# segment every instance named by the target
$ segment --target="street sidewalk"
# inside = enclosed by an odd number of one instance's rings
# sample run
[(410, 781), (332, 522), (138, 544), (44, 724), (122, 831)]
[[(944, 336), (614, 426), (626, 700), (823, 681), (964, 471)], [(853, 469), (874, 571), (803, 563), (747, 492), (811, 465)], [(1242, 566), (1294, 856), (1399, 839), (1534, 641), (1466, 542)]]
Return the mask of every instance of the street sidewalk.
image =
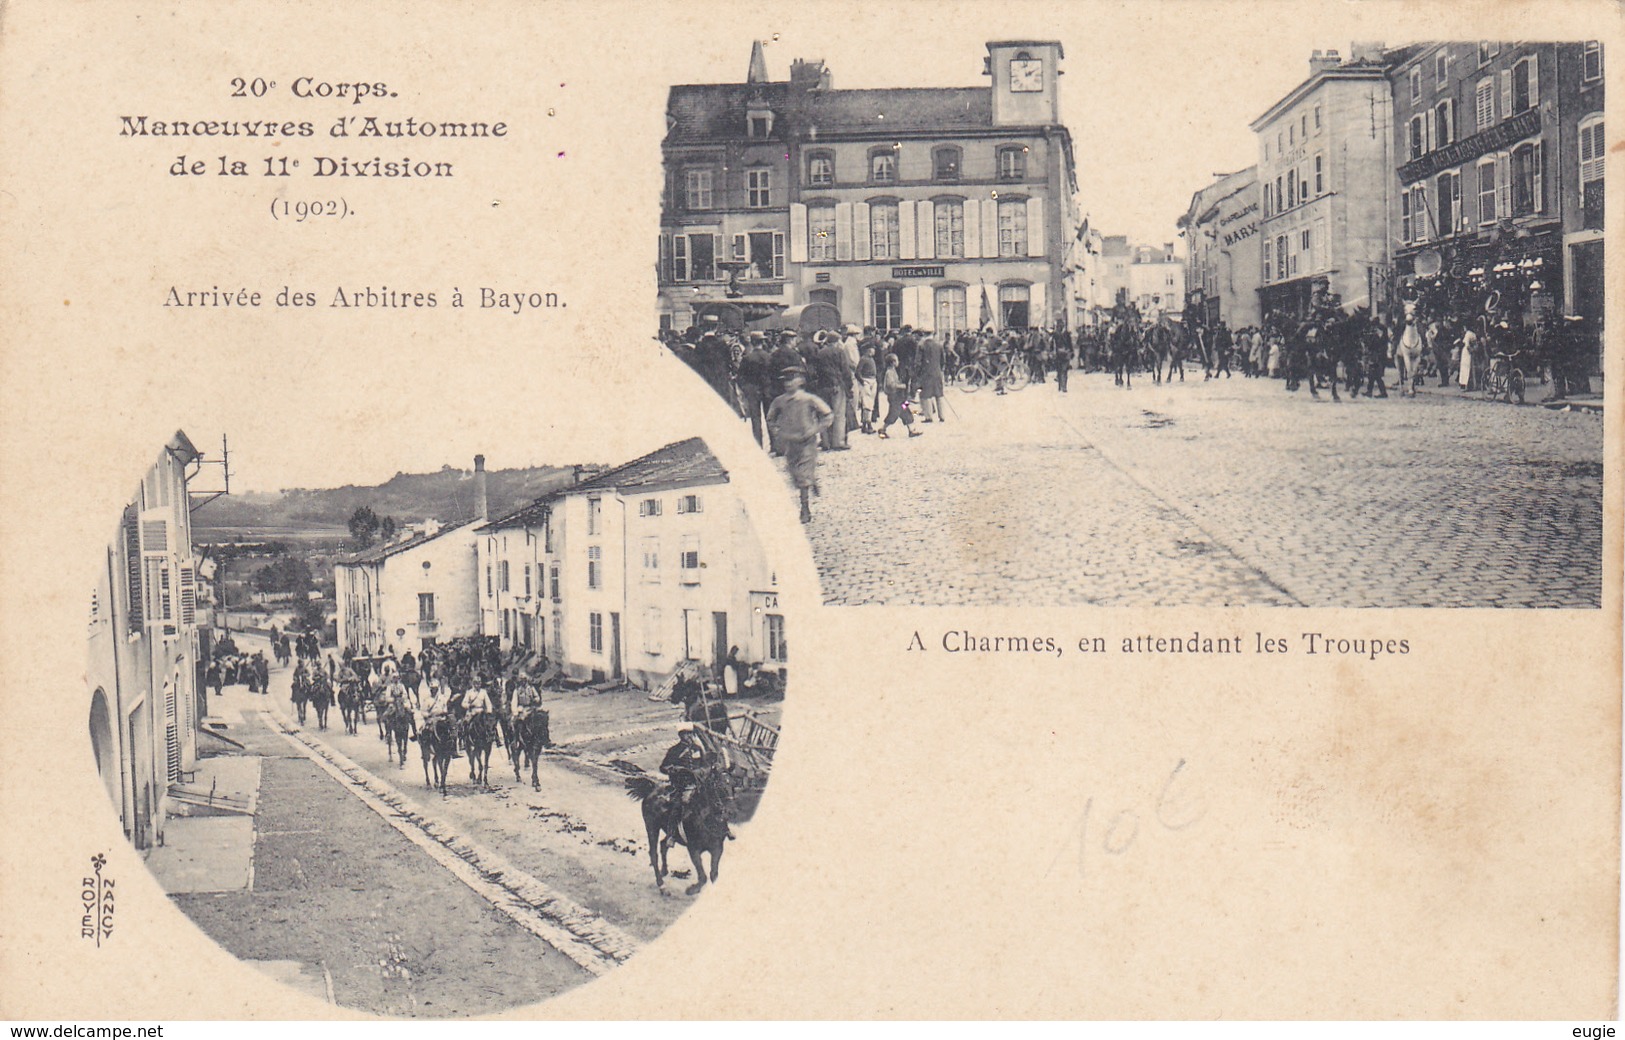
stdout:
[[(1589, 382), (1593, 392), (1574, 395), (1560, 399), (1551, 399), (1553, 388), (1551, 382), (1543, 385), (1536, 381), (1530, 383), (1526, 390), (1526, 403), (1560, 411), (1580, 411), (1602, 413), (1604, 408), (1604, 384), (1602, 375), (1594, 375)], [(1481, 401), (1488, 400), (1481, 391), (1464, 392), (1455, 384), (1441, 387), (1434, 383), (1417, 387), (1418, 391), (1439, 397)], [(1389, 386), (1390, 393), (1397, 393), (1397, 386)]]

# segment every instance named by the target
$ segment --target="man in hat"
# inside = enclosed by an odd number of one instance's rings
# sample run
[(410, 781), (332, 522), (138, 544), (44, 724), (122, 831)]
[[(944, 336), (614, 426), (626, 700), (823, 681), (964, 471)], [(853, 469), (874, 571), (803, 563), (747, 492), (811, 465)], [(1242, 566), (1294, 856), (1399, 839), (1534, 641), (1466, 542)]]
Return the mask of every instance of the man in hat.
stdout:
[(847, 450), (847, 408), (853, 372), (845, 351), (836, 333), (828, 331), (814, 353), (813, 361), (816, 376), (814, 393), (831, 407), (831, 423), (826, 427), (822, 437), (822, 446), (828, 450)]
[[(668, 750), (659, 768), (669, 779), (673, 790), (670, 811), (664, 828), (668, 834), (675, 835), (703, 775), (716, 766), (715, 758), (700, 741), (696, 726), (690, 722), (679, 727), (679, 741)], [(733, 836), (730, 828), (726, 835)]]
[(796, 366), (783, 373), (786, 391), (774, 400), (768, 411), (767, 420), (775, 442), (785, 455), (788, 470), (800, 494), (800, 521), (807, 524), (811, 519), (809, 493), (817, 490), (817, 464), (820, 433), (833, 422), (833, 413), (829, 405), (804, 389), (806, 373)]
[(760, 331), (752, 331), (740, 362), (738, 379), (743, 408), (751, 424), (753, 435), (760, 446), (763, 442), (765, 411), (774, 396), (772, 358), (766, 346), (765, 334)]

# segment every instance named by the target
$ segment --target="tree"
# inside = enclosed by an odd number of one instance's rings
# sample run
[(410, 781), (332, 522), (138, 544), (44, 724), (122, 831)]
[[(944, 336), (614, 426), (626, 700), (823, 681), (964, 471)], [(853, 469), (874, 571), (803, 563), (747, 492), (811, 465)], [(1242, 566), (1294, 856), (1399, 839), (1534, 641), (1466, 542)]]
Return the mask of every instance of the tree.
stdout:
[(357, 550), (367, 549), (375, 540), (381, 525), (380, 520), (370, 506), (363, 505), (356, 508), (348, 522), (352, 543)]
[(393, 516), (387, 516), (382, 519), (380, 525), (379, 534), (381, 539), (386, 542), (393, 539), (398, 529), (398, 524), (396, 520)]
[(319, 601), (306, 599), (298, 603), (295, 609), (295, 617), (292, 625), (300, 630), (321, 633), (325, 630), (326, 618), (322, 605)]
[(261, 593), (292, 593), (301, 597), (315, 585), (308, 564), (300, 557), (282, 556), (255, 571), (252, 581), (255, 590)]

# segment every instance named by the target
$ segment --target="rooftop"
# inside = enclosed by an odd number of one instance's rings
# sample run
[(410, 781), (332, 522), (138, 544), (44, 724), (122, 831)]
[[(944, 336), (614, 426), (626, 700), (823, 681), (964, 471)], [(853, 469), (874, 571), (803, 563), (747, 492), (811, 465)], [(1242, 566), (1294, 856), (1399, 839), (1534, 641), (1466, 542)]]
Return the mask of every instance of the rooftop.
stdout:
[(476, 521), (478, 516), (444, 524), (432, 533), (420, 533), (404, 540), (382, 544), (342, 557), (337, 561), (337, 565), (364, 564), (378, 562), (402, 552), (408, 551)]
[(559, 493), (564, 494), (595, 490), (615, 490), (619, 491), (663, 487), (726, 483), (730, 477), (700, 437), (695, 437), (666, 446)]
[(727, 483), (730, 476), (712, 454), (701, 438), (695, 437), (668, 445), (658, 450), (572, 486), (559, 489), (483, 526), (481, 530), (540, 526), (546, 519), (555, 500), (567, 494), (595, 491), (650, 490)]

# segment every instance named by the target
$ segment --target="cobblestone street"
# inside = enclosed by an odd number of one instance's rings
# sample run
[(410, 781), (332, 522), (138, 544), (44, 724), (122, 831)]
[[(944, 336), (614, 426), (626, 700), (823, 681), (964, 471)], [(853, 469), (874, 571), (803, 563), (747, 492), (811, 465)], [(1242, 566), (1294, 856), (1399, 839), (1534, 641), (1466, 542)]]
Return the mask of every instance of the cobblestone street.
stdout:
[(1603, 416), (1487, 401), (1450, 390), (1337, 403), (1286, 392), (1278, 379), (1204, 381), (1199, 370), (1163, 387), (1137, 376), (1133, 390), (1116, 388), (1108, 374), (1074, 375), (1067, 396), (1047, 382), (1002, 397), (949, 389), (947, 423), (917, 425), (926, 435), (907, 440), (896, 425), (889, 441), (854, 433), (852, 450), (821, 455), (821, 491), (808, 529), (828, 604), (1183, 605), (1300, 605), (1324, 607), (1596, 607), (1601, 597)]

